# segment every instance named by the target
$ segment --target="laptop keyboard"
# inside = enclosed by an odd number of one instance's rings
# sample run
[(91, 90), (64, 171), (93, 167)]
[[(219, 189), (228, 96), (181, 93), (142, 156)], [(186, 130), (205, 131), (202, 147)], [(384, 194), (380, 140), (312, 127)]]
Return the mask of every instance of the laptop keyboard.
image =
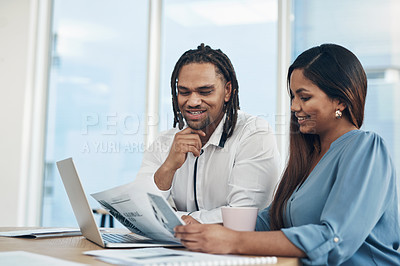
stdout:
[(142, 241), (149, 240), (151, 239), (138, 235), (126, 234), (102, 234), (102, 237), (105, 242), (112, 243), (128, 243), (137, 242), (138, 240)]

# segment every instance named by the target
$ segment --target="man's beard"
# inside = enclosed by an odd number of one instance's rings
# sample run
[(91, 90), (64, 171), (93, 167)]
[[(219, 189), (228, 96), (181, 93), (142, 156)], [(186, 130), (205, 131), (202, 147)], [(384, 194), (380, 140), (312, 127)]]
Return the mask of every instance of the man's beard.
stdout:
[(186, 123), (188, 126), (189, 127), (195, 130), (201, 130), (205, 129), (208, 125), (210, 125), (211, 121), (210, 123), (210, 119), (208, 116), (205, 120), (200, 122), (201, 123), (189, 121), (185, 118)]

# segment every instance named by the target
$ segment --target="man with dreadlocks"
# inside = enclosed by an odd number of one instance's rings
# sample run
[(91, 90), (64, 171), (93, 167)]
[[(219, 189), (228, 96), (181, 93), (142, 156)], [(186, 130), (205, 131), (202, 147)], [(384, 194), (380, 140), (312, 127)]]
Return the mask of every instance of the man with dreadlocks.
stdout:
[[(196, 49), (187, 51), (180, 58), (176, 64), (171, 77), (172, 100), (174, 115), (174, 128), (160, 135), (144, 155), (142, 166), (135, 181), (138, 186), (148, 186), (158, 191), (175, 204), (176, 208), (187, 222), (218, 223), (222, 222), (220, 206), (255, 206), (263, 209), (272, 199), (272, 193), (279, 176), (279, 155), (272, 130), (265, 120), (239, 112), (238, 83), (234, 69), (228, 57), (220, 49), (215, 50), (202, 44)], [(174, 129), (178, 123), (179, 129)]]

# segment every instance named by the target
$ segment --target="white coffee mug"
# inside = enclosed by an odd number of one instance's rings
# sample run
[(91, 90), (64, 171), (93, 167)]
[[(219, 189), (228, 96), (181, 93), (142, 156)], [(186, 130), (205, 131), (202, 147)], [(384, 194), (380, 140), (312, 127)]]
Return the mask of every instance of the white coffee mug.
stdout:
[(224, 226), (233, 230), (242, 231), (254, 231), (255, 229), (256, 222), (258, 211), (258, 207), (231, 207), (225, 206), (221, 208), (223, 223)]

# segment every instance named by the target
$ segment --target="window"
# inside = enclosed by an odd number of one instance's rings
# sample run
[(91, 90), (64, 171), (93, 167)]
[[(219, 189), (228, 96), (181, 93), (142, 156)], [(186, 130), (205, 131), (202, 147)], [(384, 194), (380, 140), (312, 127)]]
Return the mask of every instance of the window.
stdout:
[(398, 15), (400, 11), (400, 2), (393, 0), (376, 1), (372, 0), (352, 0), (344, 1), (328, 0), (324, 1), (314, 0), (294, 0), (293, 5), (294, 18), (293, 25), (293, 58), (310, 47), (324, 43), (336, 43), (344, 46), (354, 52), (360, 60), (366, 71), (368, 79), (368, 88), (363, 129), (376, 132), (384, 138), (397, 168), (400, 169), (400, 107), (396, 102), (400, 95), (400, 48), (400, 19)]
[(172, 127), (173, 121), (173, 116), (171, 99), (170, 78), (175, 64), (180, 56), (188, 49), (195, 49), (202, 43), (222, 50), (231, 60), (236, 72), (239, 85), (239, 100), (242, 111), (265, 118), (273, 127), (275, 123), (277, 74), (276, 70), (277, 52), (277, 17), (278, 11), (277, 0), (233, 0), (201, 1), (165, 0), (163, 7), (163, 27), (160, 104), (160, 130), (164, 131)]
[[(46, 165), (42, 226), (70, 226), (76, 223), (64, 189), (55, 166), (56, 161), (69, 157), (74, 158), (86, 192), (92, 193), (132, 181), (140, 167), (144, 145), (146, 97), (146, 78), (149, 1), (120, 0), (117, 5), (109, 0), (66, 1), (54, 0), (52, 64), (50, 74), (46, 144)], [(159, 132), (171, 128), (173, 121), (170, 86), (171, 73), (178, 58), (188, 49), (194, 49), (202, 43), (221, 49), (231, 60), (238, 76), (240, 105), (243, 111), (266, 119), (275, 128), (278, 123), (277, 117), (278, 81), (278, 0), (162, 0), (161, 61), (159, 99), (151, 99), (159, 104)], [(400, 19), (400, 2), (393, 0), (376, 1), (372, 0), (350, 0), (346, 1), (328, 0), (292, 0), (292, 42), (281, 44), (292, 46), (292, 60), (307, 48), (324, 43), (338, 43), (350, 49), (358, 56), (366, 70), (369, 84), (363, 129), (376, 131), (385, 139), (398, 169), (400, 165), (400, 108), (394, 101), (400, 97)], [(89, 197), (91, 206), (97, 206), (96, 202)]]
[[(45, 179), (43, 201), (42, 226), (74, 226), (76, 222), (65, 191), (55, 165), (56, 161), (73, 156), (85, 189), (88, 194), (132, 181), (141, 164), (143, 142), (145, 102), (147, 34), (148, 8), (147, 1), (120, 0), (116, 5), (114, 1), (98, 0), (81, 1), (77, 0), (66, 1), (55, 0), (53, 14), (53, 47), (49, 89), (45, 164)], [(88, 196), (91, 206), (99, 205)]]

